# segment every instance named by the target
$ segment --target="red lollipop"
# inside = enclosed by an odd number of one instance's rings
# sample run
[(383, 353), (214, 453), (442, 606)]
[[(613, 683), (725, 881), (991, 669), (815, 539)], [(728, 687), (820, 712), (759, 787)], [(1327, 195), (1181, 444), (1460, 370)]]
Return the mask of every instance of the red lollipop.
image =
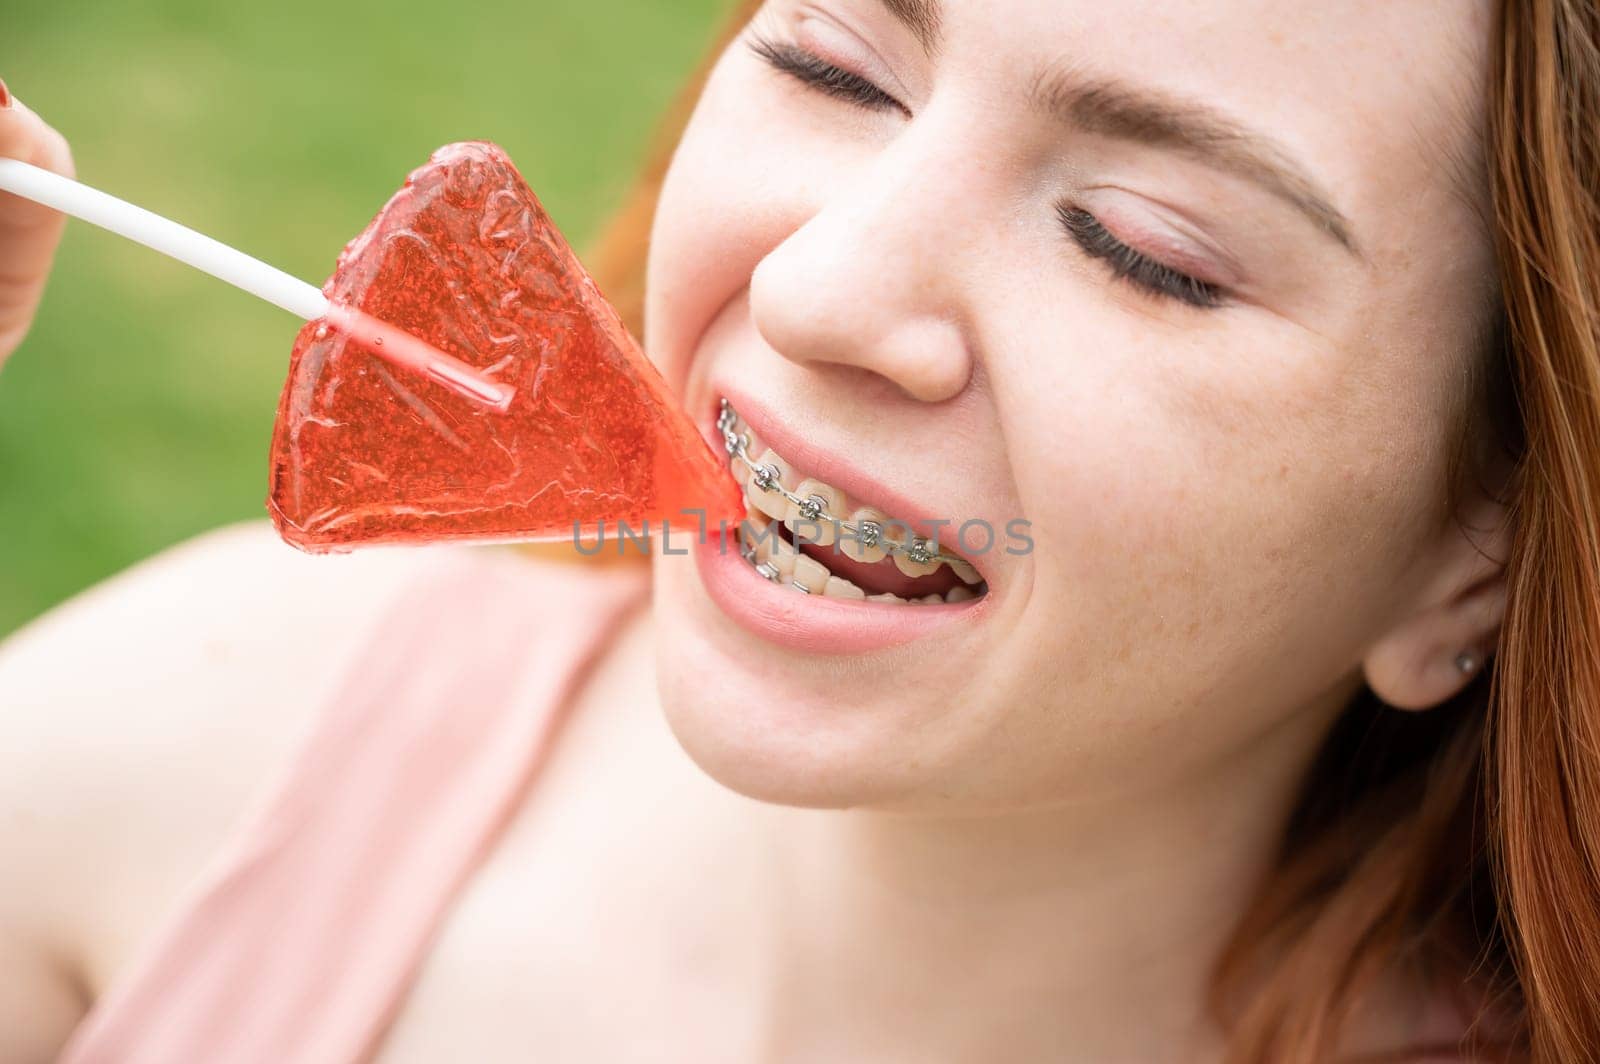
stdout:
[(742, 518), (741, 490), (622, 324), (504, 152), (489, 143), (464, 142), (436, 150), (343, 252), (323, 291), (335, 306), (352, 307), (438, 348), (516, 391), (503, 412), (423, 374), (399, 371), (323, 321), (309, 324), (297, 335), (273, 435), (269, 511), (282, 538), (299, 549), (320, 553), (379, 543), (416, 543), (443, 540), (552, 540), (626, 521), (635, 530), (669, 521), (682, 528)]

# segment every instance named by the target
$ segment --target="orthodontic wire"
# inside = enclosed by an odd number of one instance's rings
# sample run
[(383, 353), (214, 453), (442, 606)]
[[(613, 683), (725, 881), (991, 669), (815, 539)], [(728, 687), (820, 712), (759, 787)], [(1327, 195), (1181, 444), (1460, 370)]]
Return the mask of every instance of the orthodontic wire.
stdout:
[(744, 463), (759, 491), (779, 494), (798, 508), (802, 520), (821, 525), (825, 523), (836, 528), (841, 539), (846, 533), (864, 547), (880, 547), (888, 554), (905, 554), (915, 563), (941, 562), (945, 563), (958, 562), (970, 567), (966, 560), (942, 551), (932, 553), (930, 541), (923, 537), (913, 536), (909, 546), (883, 537), (884, 526), (877, 522), (865, 521), (858, 526), (830, 514), (826, 509), (827, 499), (815, 494), (803, 498), (783, 487), (775, 468), (758, 464), (748, 456), (748, 435), (736, 432), (734, 426), (739, 416), (726, 399), (721, 399), (717, 428), (722, 434), (727, 453)]

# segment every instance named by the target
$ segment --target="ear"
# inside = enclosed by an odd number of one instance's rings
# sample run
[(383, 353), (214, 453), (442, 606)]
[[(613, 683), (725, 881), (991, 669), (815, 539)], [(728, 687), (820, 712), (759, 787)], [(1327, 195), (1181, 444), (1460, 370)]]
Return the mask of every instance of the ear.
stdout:
[(1512, 512), (1503, 500), (1515, 497), (1509, 490), (1515, 474), (1491, 477), (1493, 484), (1506, 486), (1499, 499), (1480, 489), (1462, 509), (1459, 522), (1449, 522), (1440, 533), (1436, 548), (1428, 555), (1435, 572), (1418, 601), (1421, 605), (1372, 645), (1362, 663), (1366, 680), (1375, 694), (1387, 704), (1400, 709), (1423, 710), (1447, 701), (1474, 680), (1495, 650), (1506, 604), (1506, 566), (1513, 535)]

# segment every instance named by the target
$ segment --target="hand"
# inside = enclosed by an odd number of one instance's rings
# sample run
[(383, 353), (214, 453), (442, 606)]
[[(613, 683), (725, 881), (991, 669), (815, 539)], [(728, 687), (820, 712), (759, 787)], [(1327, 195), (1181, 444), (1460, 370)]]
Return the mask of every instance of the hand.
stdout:
[[(65, 219), (61, 213), (0, 191), (0, 367), (20, 344), (32, 321), (42, 295)], [(75, 174), (67, 140), (8, 92), (0, 81), (0, 157), (18, 159), (71, 177)]]

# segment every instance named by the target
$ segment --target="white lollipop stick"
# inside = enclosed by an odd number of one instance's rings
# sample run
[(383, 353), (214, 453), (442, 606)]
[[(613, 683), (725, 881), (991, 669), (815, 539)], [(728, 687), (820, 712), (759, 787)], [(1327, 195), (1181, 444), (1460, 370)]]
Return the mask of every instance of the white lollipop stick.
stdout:
[(0, 189), (42, 204), (125, 237), (185, 263), (310, 321), (323, 319), (375, 355), (399, 367), (428, 376), (464, 396), (504, 412), (515, 392), (510, 385), (488, 378), (472, 366), (396, 328), (351, 307), (331, 303), (319, 289), (265, 263), (162, 216), (55, 173), (14, 159), (0, 159)]

